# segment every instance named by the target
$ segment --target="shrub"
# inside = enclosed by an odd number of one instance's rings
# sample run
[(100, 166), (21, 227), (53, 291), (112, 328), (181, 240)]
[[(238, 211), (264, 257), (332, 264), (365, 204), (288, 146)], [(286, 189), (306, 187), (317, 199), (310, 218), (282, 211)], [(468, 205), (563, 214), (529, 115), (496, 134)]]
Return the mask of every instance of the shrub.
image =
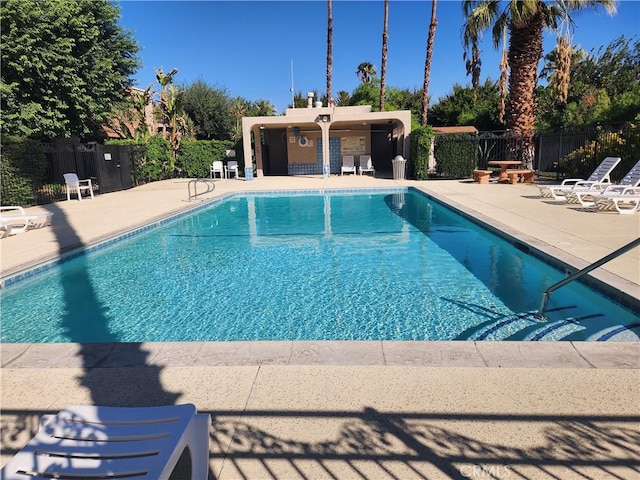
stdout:
[(476, 156), (478, 145), (476, 134), (447, 134), (445, 135), (438, 135), (435, 139), (434, 155), (437, 161), (436, 166), (438, 174), (442, 176), (460, 178), (468, 177), (472, 175), (477, 163), (477, 156)]
[(411, 164), (410, 169), (417, 180), (424, 180), (428, 179), (428, 167), (432, 144), (434, 136), (433, 127), (426, 125), (428, 126), (420, 126), (413, 130), (412, 130), (410, 139), (411, 145)]
[(45, 181), (46, 171), (46, 158), (40, 142), (20, 137), (8, 136), (2, 138), (2, 165), (0, 178), (1, 186), (1, 195), (2, 205), (18, 205), (23, 206), (37, 204), (37, 192)]
[(209, 177), (210, 167), (214, 161), (223, 161), (226, 157), (226, 150), (234, 148), (234, 142), (230, 141), (210, 140), (183, 140), (177, 153), (176, 164), (176, 169), (181, 176), (192, 177)]

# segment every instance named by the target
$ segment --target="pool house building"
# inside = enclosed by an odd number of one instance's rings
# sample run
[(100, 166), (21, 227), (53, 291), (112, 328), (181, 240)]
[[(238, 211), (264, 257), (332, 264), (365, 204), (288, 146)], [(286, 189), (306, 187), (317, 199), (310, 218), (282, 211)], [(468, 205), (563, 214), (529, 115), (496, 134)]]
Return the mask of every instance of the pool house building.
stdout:
[(409, 160), (409, 136), (411, 129), (411, 112), (407, 110), (395, 111), (373, 112), (371, 106), (322, 106), (321, 102), (313, 102), (313, 95), (309, 94), (307, 108), (287, 108), (284, 116), (242, 117), (244, 159), (252, 158), (252, 162), (245, 162), (245, 180), (253, 179), (253, 169), (251, 163), (256, 164), (256, 176), (321, 175), (326, 178), (341, 172), (342, 158), (346, 155), (352, 155), (357, 163), (360, 155), (370, 155), (377, 172), (392, 172), (392, 158), (399, 154)]

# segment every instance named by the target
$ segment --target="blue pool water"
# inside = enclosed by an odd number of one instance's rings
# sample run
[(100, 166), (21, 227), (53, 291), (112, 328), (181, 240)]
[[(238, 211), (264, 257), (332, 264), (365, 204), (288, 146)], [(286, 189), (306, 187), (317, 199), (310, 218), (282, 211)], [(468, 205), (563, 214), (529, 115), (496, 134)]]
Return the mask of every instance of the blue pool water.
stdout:
[(548, 320), (540, 324), (529, 313), (538, 309), (543, 291), (566, 275), (412, 189), (370, 193), (263, 194), (237, 195), (215, 205), (70, 260), (3, 289), (1, 342), (101, 342), (338, 339), (373, 340), (639, 340), (640, 330), (637, 313), (622, 308), (577, 282), (555, 292), (550, 299)]

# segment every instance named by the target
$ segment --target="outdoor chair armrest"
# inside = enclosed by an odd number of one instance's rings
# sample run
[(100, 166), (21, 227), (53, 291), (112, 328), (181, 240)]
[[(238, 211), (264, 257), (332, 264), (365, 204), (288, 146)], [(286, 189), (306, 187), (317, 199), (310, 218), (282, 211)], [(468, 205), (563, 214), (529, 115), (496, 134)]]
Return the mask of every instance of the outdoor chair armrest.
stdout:
[(26, 215), (26, 213), (23, 207), (21, 206), (1, 206), (0, 209), (0, 211), (4, 211), (17, 210), (19, 211), (21, 215)]
[(570, 179), (566, 179), (562, 181), (561, 185), (568, 185), (573, 184), (579, 182), (584, 182), (585, 180), (586, 179), (572, 178)]

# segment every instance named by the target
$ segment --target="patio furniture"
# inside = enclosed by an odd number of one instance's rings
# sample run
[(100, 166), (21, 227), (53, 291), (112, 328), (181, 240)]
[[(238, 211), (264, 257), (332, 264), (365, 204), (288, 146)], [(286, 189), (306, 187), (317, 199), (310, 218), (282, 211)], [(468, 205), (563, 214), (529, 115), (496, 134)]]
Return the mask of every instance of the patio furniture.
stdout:
[(341, 176), (345, 173), (353, 173), (354, 175), (357, 173), (354, 158), (354, 156), (350, 155), (345, 155), (344, 157), (343, 155), (341, 170)]
[(595, 206), (600, 210), (614, 210), (621, 214), (635, 214), (640, 208), (640, 188), (636, 187), (627, 187), (623, 190), (615, 193), (603, 193), (599, 195), (594, 195), (593, 198)]
[(239, 177), (239, 171), (238, 162), (236, 161), (229, 161), (225, 167), (225, 174), (226, 178), (230, 178), (230, 174), (232, 173), (235, 175), (235, 179)]
[(498, 166), (501, 168), (498, 180), (498, 182), (505, 182), (509, 181), (507, 173), (507, 168), (522, 164), (522, 162), (513, 160), (496, 160), (494, 161), (488, 161), (487, 164), (489, 165)]
[(508, 178), (508, 182), (511, 184), (517, 184), (518, 182), (529, 183), (534, 183), (535, 171), (531, 169), (507, 169), (505, 172)]
[[(603, 195), (614, 196), (619, 195), (629, 187), (636, 187), (640, 186), (640, 159), (621, 180), (618, 184), (611, 184), (606, 186), (602, 191), (597, 193), (597, 195)], [(567, 192), (567, 201), (570, 203), (579, 203), (585, 207), (590, 207), (595, 206), (594, 193), (590, 191)]]
[(63, 173), (66, 185), (67, 199), (69, 202), (71, 193), (77, 193), (78, 200), (82, 200), (82, 192), (85, 191), (89, 193), (92, 200), (94, 197), (92, 183), (91, 179), (84, 179), (80, 180), (76, 173)]
[(152, 407), (104, 407), (85, 405), (70, 406), (56, 414), (42, 417), (40, 430), (32, 440), (9, 461), (0, 473), (1, 479), (12, 480), (42, 478), (102, 479), (119, 478), (156, 480), (169, 478), (184, 450), (188, 447), (192, 462), (191, 475), (192, 480), (206, 479), (208, 475), (208, 455), (210, 416), (206, 414), (198, 414), (193, 404)]
[(610, 182), (610, 174), (617, 164), (621, 161), (621, 157), (606, 157), (594, 171), (587, 180), (579, 179), (565, 179), (561, 185), (539, 186), (540, 193), (542, 197), (552, 197), (556, 200), (567, 201), (567, 193), (571, 192), (584, 191), (599, 192), (612, 182)]
[(1, 228), (4, 232), (3, 237), (13, 234), (22, 233), (30, 229), (43, 227), (50, 224), (53, 214), (52, 212), (32, 213), (28, 213), (22, 206), (1, 206), (0, 212), (12, 212), (10, 213), (0, 213)]
[(483, 184), (487, 184), (489, 183), (489, 179), (492, 172), (491, 170), (486, 170), (476, 169), (473, 173), (473, 181), (477, 183)]
[(225, 173), (224, 166), (222, 161), (214, 161), (211, 166), (210, 169), (210, 178), (216, 178), (217, 173), (219, 175), (221, 179), (225, 178)]
[(359, 158), (359, 174), (362, 175), (364, 171), (365, 172), (371, 172), (374, 177), (375, 175), (375, 170), (372, 162), (371, 155), (361, 155)]

